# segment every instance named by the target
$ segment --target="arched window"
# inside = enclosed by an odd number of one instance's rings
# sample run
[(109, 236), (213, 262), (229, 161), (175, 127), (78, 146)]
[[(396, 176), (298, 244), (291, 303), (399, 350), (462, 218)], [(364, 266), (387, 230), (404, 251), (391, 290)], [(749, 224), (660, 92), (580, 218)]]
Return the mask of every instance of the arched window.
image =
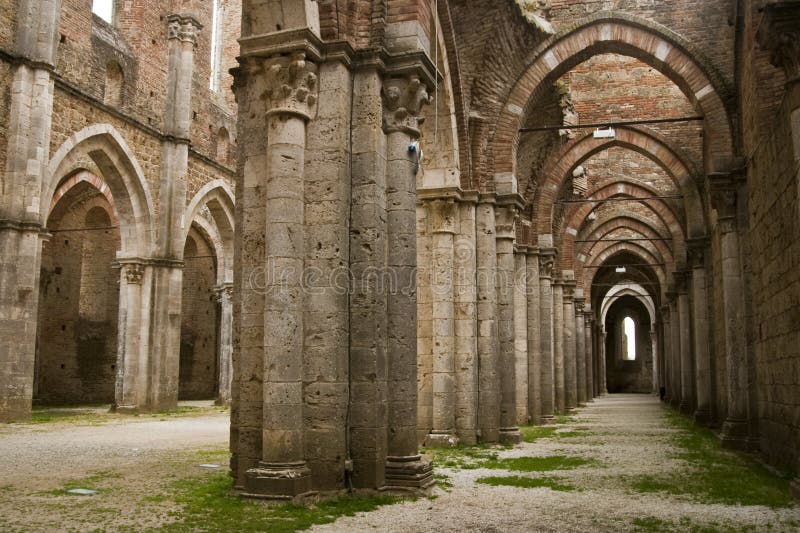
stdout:
[(93, 0), (92, 7), (92, 12), (110, 24), (113, 24), (114, 4), (114, 0)]
[(632, 361), (636, 361), (636, 329), (634, 320), (630, 317), (626, 317), (623, 321), (623, 331), (624, 335), (623, 352), (623, 356), (625, 360)]
[(119, 64), (114, 61), (110, 61), (106, 66), (106, 74), (104, 96), (104, 103), (113, 107), (120, 107), (122, 103), (122, 99), (124, 83), (124, 74)]
[(226, 128), (223, 127), (219, 129), (217, 137), (217, 158), (218, 162), (222, 163), (226, 163), (228, 161), (230, 142), (230, 134)]

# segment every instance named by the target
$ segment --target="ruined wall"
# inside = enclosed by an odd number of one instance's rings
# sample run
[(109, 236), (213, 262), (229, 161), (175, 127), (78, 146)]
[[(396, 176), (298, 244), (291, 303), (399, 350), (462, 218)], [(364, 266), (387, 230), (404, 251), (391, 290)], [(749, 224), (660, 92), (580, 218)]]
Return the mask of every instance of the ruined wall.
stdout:
[[(607, 385), (609, 393), (650, 393), (653, 387), (652, 382), (653, 363), (652, 342), (650, 330), (650, 318), (638, 302), (627, 298), (623, 298), (613, 305), (606, 318), (607, 343), (606, 352)], [(625, 360), (624, 353), (625, 349), (623, 321), (626, 317), (631, 317), (635, 324), (635, 342), (636, 356), (635, 360)]]

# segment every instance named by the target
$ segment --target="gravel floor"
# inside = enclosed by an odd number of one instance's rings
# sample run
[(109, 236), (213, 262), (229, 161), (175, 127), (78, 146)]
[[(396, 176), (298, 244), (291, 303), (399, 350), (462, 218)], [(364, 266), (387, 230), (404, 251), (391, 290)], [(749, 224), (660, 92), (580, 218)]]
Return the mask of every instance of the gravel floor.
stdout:
[(371, 513), (340, 519), (333, 524), (311, 528), (316, 532), (376, 531), (401, 532), (481, 531), (486, 532), (560, 531), (641, 531), (633, 520), (645, 518), (661, 520), (659, 531), (674, 527), (677, 531), (728, 531), (800, 531), (800, 507), (774, 510), (766, 507), (743, 507), (694, 503), (685, 498), (669, 497), (659, 494), (637, 494), (628, 490), (623, 477), (644, 474), (667, 474), (685, 466), (682, 460), (671, 458), (676, 451), (669, 441), (674, 432), (664, 421), (663, 408), (657, 400), (649, 396), (615, 395), (599, 399), (577, 413), (575, 422), (568, 427), (586, 429), (586, 436), (566, 439), (543, 439), (500, 453), (500, 457), (567, 455), (597, 460), (596, 464), (572, 470), (547, 473), (579, 488), (577, 492), (559, 492), (544, 488), (494, 487), (475, 483), (476, 478), (511, 474), (496, 470), (452, 470), (440, 468), (436, 471), (450, 478), (453, 487), (449, 492), (437, 489), (435, 500), (424, 499), (383, 508)]

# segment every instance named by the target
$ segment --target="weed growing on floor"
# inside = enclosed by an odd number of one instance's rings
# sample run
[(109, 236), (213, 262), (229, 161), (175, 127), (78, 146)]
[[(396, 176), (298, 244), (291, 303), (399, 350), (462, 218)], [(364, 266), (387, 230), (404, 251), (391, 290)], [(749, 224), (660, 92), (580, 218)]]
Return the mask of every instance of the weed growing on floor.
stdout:
[(483, 461), (490, 460), (496, 460), (498, 457), (498, 451), (503, 448), (486, 444), (478, 444), (469, 446), (460, 444), (451, 448), (430, 448), (426, 450), (426, 455), (428, 455), (435, 466), (457, 469), (476, 469), (481, 467)]
[(515, 476), (504, 477), (498, 476), (484, 477), (475, 480), (479, 483), (495, 486), (507, 486), (523, 488), (548, 488), (555, 491), (569, 492), (577, 490), (574, 486), (563, 483), (556, 478), (547, 477), (535, 478)]
[(434, 478), (436, 481), (437, 486), (446, 492), (450, 492), (454, 486), (449, 477), (443, 474), (438, 473), (434, 473)]
[(108, 490), (107, 481), (114, 479), (118, 479), (122, 477), (120, 473), (109, 471), (100, 471), (89, 476), (74, 480), (67, 481), (62, 488), (47, 492), (49, 494), (59, 496), (65, 495), (70, 496), (77, 496), (67, 491), (81, 488), (100, 491)]
[(520, 428), (525, 442), (532, 443), (540, 439), (553, 437), (558, 429), (556, 426), (524, 426)]
[(541, 472), (559, 470), (569, 470), (588, 465), (597, 465), (596, 461), (585, 459), (579, 457), (561, 456), (548, 456), (544, 457), (522, 457), (502, 459), (495, 459), (487, 460), (481, 463), (479, 467), (494, 469), (500, 469), (512, 471), (527, 472)]
[(559, 414), (555, 416), (557, 424), (562, 424), (560, 425), (575, 423), (578, 421), (576, 417), (572, 415), (563, 414)]
[(226, 474), (215, 474), (207, 477), (182, 480), (173, 484), (173, 489), (177, 495), (175, 501), (183, 506), (183, 510), (179, 515), (181, 521), (161, 527), (161, 531), (268, 531), (272, 533), (285, 533), (304, 530), (314, 525), (332, 523), (338, 518), (373, 511), (379, 507), (400, 502), (400, 498), (385, 495), (360, 498), (343, 497), (319, 502), (313, 505), (288, 504), (273, 506), (258, 501), (245, 499), (232, 491), (232, 479)]
[(701, 502), (734, 505), (760, 505), (775, 508), (792, 507), (793, 501), (789, 487), (789, 479), (775, 475), (750, 457), (722, 449), (716, 436), (709, 430), (696, 426), (687, 418), (671, 410), (667, 415), (668, 422), (679, 431), (672, 440), (681, 450), (677, 457), (688, 462), (689, 468), (682, 472), (676, 472), (668, 476), (638, 476), (631, 481), (634, 491), (645, 493), (663, 492), (679, 495), (691, 495)]

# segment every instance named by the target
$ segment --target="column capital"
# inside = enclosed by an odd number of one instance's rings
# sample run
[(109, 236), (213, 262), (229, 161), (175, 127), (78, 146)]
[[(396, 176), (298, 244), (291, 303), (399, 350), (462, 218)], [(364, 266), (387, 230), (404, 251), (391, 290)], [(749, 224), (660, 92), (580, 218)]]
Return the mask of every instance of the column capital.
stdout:
[(233, 283), (225, 283), (214, 288), (216, 300), (221, 303), (232, 300), (233, 290)]
[(689, 281), (691, 278), (691, 272), (686, 270), (673, 272), (673, 276), (675, 280), (675, 289), (678, 295), (684, 295), (688, 294), (688, 289)]
[(401, 131), (407, 133), (414, 141), (420, 137), (420, 126), (425, 120), (420, 115), (423, 105), (431, 103), (431, 98), (427, 88), (418, 74), (411, 74), (390, 74), (384, 81), (381, 92), (383, 105), (383, 128), (386, 133)]
[(496, 234), (498, 239), (514, 240), (516, 237), (516, 223), (519, 217), (519, 211), (516, 205), (499, 205), (495, 208), (496, 226)]
[(710, 238), (703, 236), (705, 237), (693, 238), (686, 240), (687, 247), (688, 263), (692, 269), (705, 268), (705, 259), (708, 247), (710, 246)]
[(540, 254), (540, 250), (538, 246), (532, 245), (528, 245), (526, 248), (526, 252), (529, 257), (536, 257), (538, 258)]
[(580, 297), (576, 296), (574, 298), (575, 307), (576, 311), (576, 315), (580, 315), (584, 313), (584, 308), (586, 300), (584, 297)]
[(762, 7), (763, 17), (756, 36), (760, 48), (771, 52), (771, 61), (772, 65), (783, 70), (786, 76), (787, 85), (800, 82), (800, 5), (797, 1), (771, 0)]
[(122, 265), (125, 273), (127, 283), (132, 284), (141, 285), (144, 275), (144, 265), (140, 263), (129, 263)]
[(174, 14), (167, 17), (168, 25), (168, 29), (167, 40), (176, 40), (182, 42), (191, 43), (193, 47), (197, 47), (197, 37), (200, 31), (203, 27), (193, 15), (185, 14)]
[[(709, 195), (712, 208), (717, 211), (718, 219), (722, 223), (723, 232), (732, 231), (727, 228), (733, 224), (734, 228), (737, 211), (737, 205), (738, 195), (737, 190), (739, 181), (743, 178), (736, 173), (728, 172), (710, 173), (707, 178), (707, 188)], [(730, 221), (725, 223), (722, 221)]]
[(556, 252), (555, 248), (540, 248), (538, 256), (539, 258), (539, 270), (540, 278), (552, 279), (555, 262)]
[(444, 233), (455, 234), (457, 231), (457, 205), (454, 199), (438, 199), (425, 202), (428, 210), (428, 226), (430, 233), (434, 234), (439, 233)]
[[(316, 112), (318, 88), (317, 66), (314, 62), (309, 60), (305, 50), (298, 50), (287, 56), (280, 55), (265, 59), (260, 73), (265, 75), (266, 87), (263, 95), (267, 102), (267, 116), (283, 114), (296, 116), (307, 121), (312, 119)], [(248, 74), (253, 74), (259, 71), (253, 71), (252, 64)]]
[(563, 296), (564, 300), (573, 301), (576, 287), (576, 283), (574, 280), (566, 279), (562, 281), (563, 289)]

